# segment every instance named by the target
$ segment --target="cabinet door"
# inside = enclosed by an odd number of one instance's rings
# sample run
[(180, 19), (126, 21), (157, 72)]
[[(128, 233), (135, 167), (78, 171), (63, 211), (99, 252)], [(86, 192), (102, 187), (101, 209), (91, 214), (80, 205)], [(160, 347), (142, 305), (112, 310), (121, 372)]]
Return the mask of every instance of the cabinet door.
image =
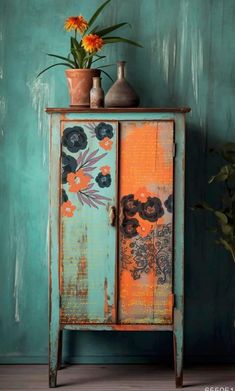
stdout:
[(61, 323), (106, 323), (115, 322), (115, 280), (116, 258), (116, 230), (112, 223), (112, 209), (116, 204), (116, 154), (117, 132), (117, 122), (79, 121), (62, 121), (61, 132), (61, 182), (60, 245), (60, 282), (61, 304)]
[(125, 122), (121, 123), (120, 148), (120, 230), (119, 283), (119, 322), (124, 323), (159, 323), (163, 324), (172, 323), (172, 224), (173, 202), (173, 140), (174, 136), (173, 121), (139, 121), (135, 122)]

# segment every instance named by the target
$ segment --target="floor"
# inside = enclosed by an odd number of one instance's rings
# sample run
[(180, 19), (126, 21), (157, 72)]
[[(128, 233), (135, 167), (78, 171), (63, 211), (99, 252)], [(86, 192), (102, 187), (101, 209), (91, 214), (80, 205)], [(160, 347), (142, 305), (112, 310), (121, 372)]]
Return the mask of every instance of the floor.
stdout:
[[(73, 365), (59, 371), (58, 376), (58, 381), (59, 389), (69, 391), (73, 390), (82, 391), (124, 391), (133, 390), (156, 391), (168, 391), (175, 390), (173, 370), (169, 368), (149, 365)], [(196, 367), (186, 368), (184, 374), (184, 386), (186, 390), (201, 391), (235, 391), (235, 366), (231, 366)], [(48, 370), (47, 365), (0, 365), (0, 389), (5, 391), (16, 390), (30, 390), (39, 391), (48, 390), (47, 380)]]

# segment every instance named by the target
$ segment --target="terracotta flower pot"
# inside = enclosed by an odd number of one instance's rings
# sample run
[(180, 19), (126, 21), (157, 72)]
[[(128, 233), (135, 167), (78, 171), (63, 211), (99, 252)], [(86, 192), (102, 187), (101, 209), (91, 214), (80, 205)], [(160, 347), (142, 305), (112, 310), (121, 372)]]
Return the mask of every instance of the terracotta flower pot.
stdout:
[(65, 71), (67, 79), (70, 98), (70, 106), (79, 106), (90, 107), (90, 91), (92, 87), (93, 83), (93, 77), (100, 77), (100, 70), (96, 69), (69, 69)]

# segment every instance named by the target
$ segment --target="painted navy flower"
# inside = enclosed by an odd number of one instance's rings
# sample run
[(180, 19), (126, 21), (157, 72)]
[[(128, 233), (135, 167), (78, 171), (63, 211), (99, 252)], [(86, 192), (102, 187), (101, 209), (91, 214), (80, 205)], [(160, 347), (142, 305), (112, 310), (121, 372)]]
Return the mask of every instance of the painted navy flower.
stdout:
[(77, 167), (77, 162), (75, 158), (69, 155), (66, 155), (63, 151), (62, 154), (62, 182), (63, 184), (67, 183), (67, 175), (71, 172), (75, 172)]
[(62, 190), (61, 197), (62, 203), (67, 202), (68, 201), (68, 197), (66, 192), (63, 188)]
[(102, 122), (95, 127), (95, 133), (98, 140), (102, 140), (107, 137), (110, 139), (112, 138), (114, 134), (113, 131), (113, 126), (109, 124)]
[(139, 223), (137, 219), (133, 218), (129, 219), (124, 219), (120, 227), (121, 231), (126, 237), (131, 238), (138, 235), (137, 228), (139, 225)]
[(111, 175), (109, 174), (104, 175), (101, 173), (100, 173), (96, 176), (95, 180), (101, 188), (108, 187), (111, 185)]
[(139, 210), (139, 213), (140, 217), (151, 222), (154, 222), (164, 215), (164, 212), (161, 201), (159, 198), (155, 197), (148, 197), (147, 201), (145, 203), (141, 203)]
[(164, 203), (165, 207), (166, 207), (168, 212), (171, 213), (173, 212), (173, 198), (172, 194), (171, 194)]
[(139, 201), (134, 199), (134, 195), (133, 194), (129, 194), (129, 195), (123, 197), (121, 201), (121, 206), (122, 204), (124, 214), (128, 215), (129, 216), (133, 216), (137, 213), (139, 209), (140, 203)]
[(79, 126), (73, 126), (75, 127), (65, 129), (62, 138), (62, 143), (69, 151), (74, 153), (84, 149), (87, 147), (87, 136), (85, 133), (83, 128)]

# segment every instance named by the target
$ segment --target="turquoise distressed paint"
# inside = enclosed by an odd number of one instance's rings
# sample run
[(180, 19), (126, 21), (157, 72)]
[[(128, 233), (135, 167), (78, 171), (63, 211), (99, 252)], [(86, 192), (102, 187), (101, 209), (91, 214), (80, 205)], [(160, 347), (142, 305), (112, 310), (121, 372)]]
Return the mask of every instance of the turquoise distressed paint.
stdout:
[[(64, 113), (58, 114), (49, 109), (47, 111), (51, 116), (51, 132), (50, 165), (51, 169), (50, 184), (50, 215), (51, 249), (49, 257), (50, 266), (50, 297), (49, 378), (49, 387), (56, 387), (57, 381), (57, 355), (60, 349), (62, 353), (62, 362), (64, 361), (63, 348), (59, 344), (60, 335), (65, 326), (70, 331), (86, 330), (109, 331), (113, 324), (117, 322), (112, 309), (106, 313), (106, 302), (108, 298), (105, 287), (111, 286), (111, 290), (115, 290), (115, 269), (117, 269), (115, 253), (116, 249), (116, 231), (110, 225), (107, 214), (108, 208), (103, 212), (89, 208), (85, 205), (81, 206), (71, 219), (60, 217), (58, 201), (59, 197), (58, 190), (61, 182), (59, 178), (61, 149), (60, 148), (61, 142), (60, 137), (65, 135), (67, 127), (80, 126), (86, 131), (89, 151), (93, 151), (97, 146), (97, 139), (88, 134), (89, 126), (104, 122), (103, 113), (96, 113), (97, 119), (95, 123), (91, 120), (84, 120), (83, 113)], [(176, 387), (182, 387), (183, 381), (183, 321), (184, 305), (183, 301), (184, 251), (184, 191), (185, 169), (185, 113), (175, 113), (170, 110), (164, 114), (166, 121), (174, 121), (174, 135), (177, 151), (174, 163), (174, 264), (173, 270), (174, 280), (173, 290), (175, 298), (173, 313), (173, 324), (161, 324), (160, 330), (173, 332)], [(133, 123), (138, 124), (137, 117), (141, 123), (144, 117), (148, 116), (155, 122), (162, 119), (163, 113), (154, 112), (146, 113), (114, 113), (110, 112), (106, 114), (108, 124), (112, 123), (114, 134), (112, 138), (114, 145), (110, 153), (103, 157), (110, 166), (112, 173), (116, 172), (117, 164), (117, 131), (118, 127), (133, 117)], [(114, 179), (108, 193), (113, 199), (113, 203), (117, 208), (116, 191), (116, 182)], [(62, 257), (62, 263), (60, 283), (61, 301), (60, 315), (58, 302), (59, 290), (58, 277), (59, 261)], [(74, 206), (77, 200), (68, 189), (68, 184), (64, 184), (63, 188)], [(82, 292), (78, 293), (80, 283), (88, 293), (83, 297)], [(62, 138), (62, 153), (69, 153), (69, 148), (65, 146)], [(60, 242), (58, 238), (58, 229), (59, 219), (61, 227)], [(72, 323), (95, 323), (92, 325), (77, 325)], [(82, 164), (80, 152), (75, 158)], [(114, 305), (114, 297), (113, 293), (109, 304)], [(82, 275), (77, 274), (82, 263)], [(110, 122), (114, 116), (117, 122)], [(139, 156), (133, 156), (136, 162)], [(88, 155), (87, 149), (83, 154)], [(124, 121), (119, 120), (121, 116)], [(102, 286), (104, 280), (104, 291)], [(116, 279), (118, 285), (118, 275)], [(110, 327), (107, 323), (111, 323)]]
[[(1, 316), (0, 329), (1, 333), (0, 352), (2, 362), (47, 362), (47, 343), (48, 339), (47, 316), (48, 311), (47, 288), (47, 239), (48, 191), (48, 119), (43, 109), (47, 106), (68, 106), (67, 88), (62, 67), (50, 71), (37, 81), (34, 75), (51, 63), (45, 52), (67, 53), (67, 36), (62, 27), (65, 17), (82, 12), (87, 18), (100, 2), (72, 1), (68, 4), (62, 0), (31, 0), (27, 2), (2, 0), (0, 15), (1, 24), (0, 69), (1, 94), (0, 101), (1, 125), (0, 129), (1, 149), (1, 208), (1, 273), (0, 278)], [(208, 176), (215, 173), (219, 160), (208, 153), (209, 149), (235, 137), (234, 124), (235, 116), (234, 107), (235, 77), (233, 60), (235, 55), (233, 27), (235, 18), (235, 5), (233, 0), (148, 0), (147, 5), (145, 0), (114, 0), (103, 16), (113, 23), (127, 19), (134, 28), (125, 27), (125, 35), (142, 42), (144, 50), (123, 45), (107, 46), (107, 63), (112, 63), (119, 59), (127, 59), (127, 76), (141, 97), (141, 104), (148, 106), (190, 106), (192, 111), (187, 118), (187, 150), (186, 171), (187, 207), (207, 197), (208, 201), (214, 201), (217, 194), (213, 188), (207, 186)], [(210, 216), (195, 214), (187, 208), (186, 223), (186, 265), (185, 352), (187, 360), (234, 360), (235, 279), (234, 266), (227, 253), (215, 246), (211, 237), (205, 231), (205, 226), (212, 226)], [(66, 335), (67, 357), (72, 357), (72, 361), (87, 362), (132, 362), (155, 361), (155, 351), (161, 357), (169, 356), (172, 348), (171, 337), (164, 334), (116, 333), (116, 338), (101, 332)], [(110, 84), (107, 79), (103, 81), (106, 91)], [(115, 77), (115, 67), (110, 72)]]

